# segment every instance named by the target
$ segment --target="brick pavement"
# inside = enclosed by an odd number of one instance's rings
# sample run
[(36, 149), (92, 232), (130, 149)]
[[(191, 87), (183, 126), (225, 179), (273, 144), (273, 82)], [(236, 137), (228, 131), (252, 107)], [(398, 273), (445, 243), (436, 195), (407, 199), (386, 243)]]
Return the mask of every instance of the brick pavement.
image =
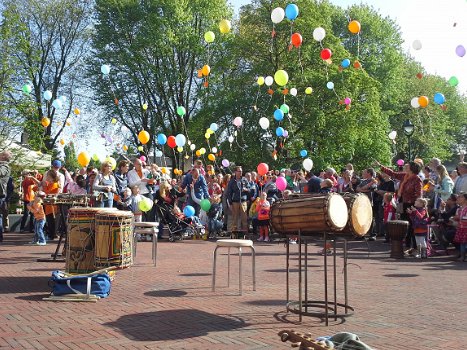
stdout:
[[(319, 319), (305, 317), (302, 324), (297, 323), (299, 317), (285, 313), (285, 247), (281, 244), (257, 244), (257, 292), (252, 291), (249, 255), (244, 258), (244, 296), (237, 296), (237, 257), (232, 257), (232, 279), (230, 288), (226, 287), (226, 255), (219, 255), (218, 288), (215, 293), (211, 292), (211, 260), (214, 243), (201, 241), (160, 242), (157, 269), (151, 265), (151, 242), (139, 243), (135, 267), (118, 272), (112, 286), (111, 296), (96, 303), (48, 302), (41, 299), (50, 292), (47, 283), (51, 270), (63, 268), (63, 263), (48, 263), (36, 262), (37, 258), (49, 256), (56, 246), (50, 245), (43, 247), (26, 245), (32, 234), (6, 234), (0, 249), (0, 349), (288, 349), (291, 345), (281, 343), (276, 332), (289, 328), (319, 336), (344, 331), (355, 332), (368, 344), (377, 349), (463, 349), (467, 341), (467, 324), (465, 296), (467, 290), (466, 263), (454, 262), (445, 257), (430, 258), (425, 261), (410, 259), (398, 261), (388, 258), (388, 246), (380, 242), (371, 243), (372, 252), (368, 258), (365, 244), (361, 242), (350, 242), (349, 289), (350, 303), (356, 310), (354, 315), (344, 320), (332, 321), (328, 328)], [(309, 260), (310, 298), (322, 299), (323, 257), (317, 254), (318, 246), (311, 246)], [(292, 246), (291, 270), (297, 271), (297, 246)], [(297, 295), (297, 275), (293, 273), (291, 296)], [(342, 257), (338, 256), (338, 272), (341, 279)]]

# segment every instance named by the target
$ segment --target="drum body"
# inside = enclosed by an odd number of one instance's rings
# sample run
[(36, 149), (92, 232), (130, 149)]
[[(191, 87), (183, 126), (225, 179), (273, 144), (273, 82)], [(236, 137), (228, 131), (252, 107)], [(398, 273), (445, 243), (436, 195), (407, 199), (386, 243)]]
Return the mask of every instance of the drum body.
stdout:
[(369, 230), (371, 226), (373, 218), (373, 213), (371, 201), (369, 199), (365, 194), (361, 193), (355, 194), (347, 193), (343, 195), (343, 196), (348, 208), (348, 213), (349, 219), (346, 226), (341, 233), (351, 233), (357, 237), (361, 237), (365, 235)]
[(327, 195), (305, 196), (294, 199), (280, 201), (273, 204), (271, 208), (271, 223), (275, 231), (284, 234), (296, 234), (300, 230), (301, 234), (306, 235), (334, 231), (340, 231), (346, 226), (348, 219), (348, 213), (347, 206), (342, 196), (332, 193)]
[(399, 259), (404, 257), (403, 242), (407, 233), (409, 226), (409, 222), (401, 220), (396, 220), (392, 221), (387, 221), (387, 227), (388, 235), (391, 241), (391, 250), (390, 257)]
[(95, 208), (71, 207), (68, 212), (66, 256), (66, 264), (65, 268), (67, 273), (75, 273), (80, 274), (95, 271), (95, 214), (103, 210), (103, 208)]
[(126, 211), (109, 212), (96, 214), (96, 233), (95, 266), (99, 269), (111, 266), (115, 266), (121, 269), (133, 265), (133, 231), (132, 227), (133, 223), (133, 213)]

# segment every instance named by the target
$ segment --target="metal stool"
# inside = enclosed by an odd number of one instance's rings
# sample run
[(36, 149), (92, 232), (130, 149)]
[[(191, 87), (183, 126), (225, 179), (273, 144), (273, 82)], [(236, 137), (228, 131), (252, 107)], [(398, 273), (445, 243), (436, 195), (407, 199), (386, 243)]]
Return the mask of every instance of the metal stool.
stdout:
[(134, 245), (133, 256), (136, 257), (137, 235), (139, 234), (152, 235), (152, 257), (154, 265), (156, 267), (157, 248), (158, 238), (157, 240), (159, 223), (157, 222), (134, 222)]
[(217, 250), (220, 248), (228, 248), (228, 286), (230, 286), (230, 248), (238, 248), (239, 252), (239, 292), (242, 296), (242, 248), (247, 247), (251, 249), (252, 253), (252, 268), (253, 288), (254, 292), (256, 289), (255, 266), (255, 250), (253, 246), (253, 241), (249, 240), (237, 239), (223, 239), (221, 240), (217, 240), (215, 249), (213, 255), (213, 272), (212, 287), (212, 291), (215, 291), (216, 275), (216, 270)]

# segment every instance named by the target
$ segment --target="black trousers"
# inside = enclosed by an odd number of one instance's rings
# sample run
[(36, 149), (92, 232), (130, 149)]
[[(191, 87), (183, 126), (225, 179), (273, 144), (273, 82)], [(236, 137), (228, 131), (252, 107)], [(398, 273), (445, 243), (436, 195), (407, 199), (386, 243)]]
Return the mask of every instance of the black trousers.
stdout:
[(403, 203), (403, 212), (401, 215), (401, 220), (404, 220), (409, 222), (409, 226), (405, 242), (406, 248), (417, 248), (417, 243), (416, 245), (415, 237), (411, 221), (408, 212), (407, 214), (407, 209), (413, 206), (415, 204), (413, 203)]

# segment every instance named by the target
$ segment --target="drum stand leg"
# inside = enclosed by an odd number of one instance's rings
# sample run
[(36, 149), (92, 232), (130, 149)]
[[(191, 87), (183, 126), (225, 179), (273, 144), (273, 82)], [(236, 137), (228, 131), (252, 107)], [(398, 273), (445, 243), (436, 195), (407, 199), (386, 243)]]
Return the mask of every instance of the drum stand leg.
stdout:
[(329, 324), (328, 319), (329, 315), (328, 302), (328, 287), (327, 258), (327, 249), (326, 251), (327, 243), (327, 234), (325, 231), (324, 236), (324, 287), (325, 301), (324, 299), (325, 307), (325, 325), (328, 326)]
[(302, 301), (302, 246), (301, 231), (299, 231), (299, 239), (298, 237), (299, 243), (299, 311), (300, 309), (299, 318), (299, 322), (302, 322), (302, 306), (303, 308)]
[(286, 303), (289, 303), (289, 269), (290, 263), (289, 265), (290, 251), (290, 246), (288, 236), (286, 239)]
[(60, 233), (59, 239), (57, 243), (57, 246), (54, 253), (51, 254), (52, 259), (38, 259), (35, 261), (40, 262), (65, 262), (65, 258), (57, 259), (58, 256), (62, 256), (62, 254), (59, 254), (60, 249), (62, 242), (63, 239), (64, 241), (64, 246), (63, 250), (65, 251), (66, 247), (67, 231), (66, 218), (66, 214), (64, 204), (59, 205), (60, 209), (60, 213), (58, 229), (59, 229)]
[(304, 294), (305, 298), (305, 312), (308, 312), (308, 275), (307, 268), (308, 262), (307, 258), (308, 254), (308, 249), (307, 242), (305, 239), (304, 243), (305, 245), (305, 269), (304, 267), (305, 273), (305, 290)]
[(345, 313), (347, 314), (349, 309), (348, 306), (348, 297), (347, 278), (347, 257), (348, 259), (347, 252), (347, 241), (348, 240), (344, 239), (344, 287), (345, 307)]

